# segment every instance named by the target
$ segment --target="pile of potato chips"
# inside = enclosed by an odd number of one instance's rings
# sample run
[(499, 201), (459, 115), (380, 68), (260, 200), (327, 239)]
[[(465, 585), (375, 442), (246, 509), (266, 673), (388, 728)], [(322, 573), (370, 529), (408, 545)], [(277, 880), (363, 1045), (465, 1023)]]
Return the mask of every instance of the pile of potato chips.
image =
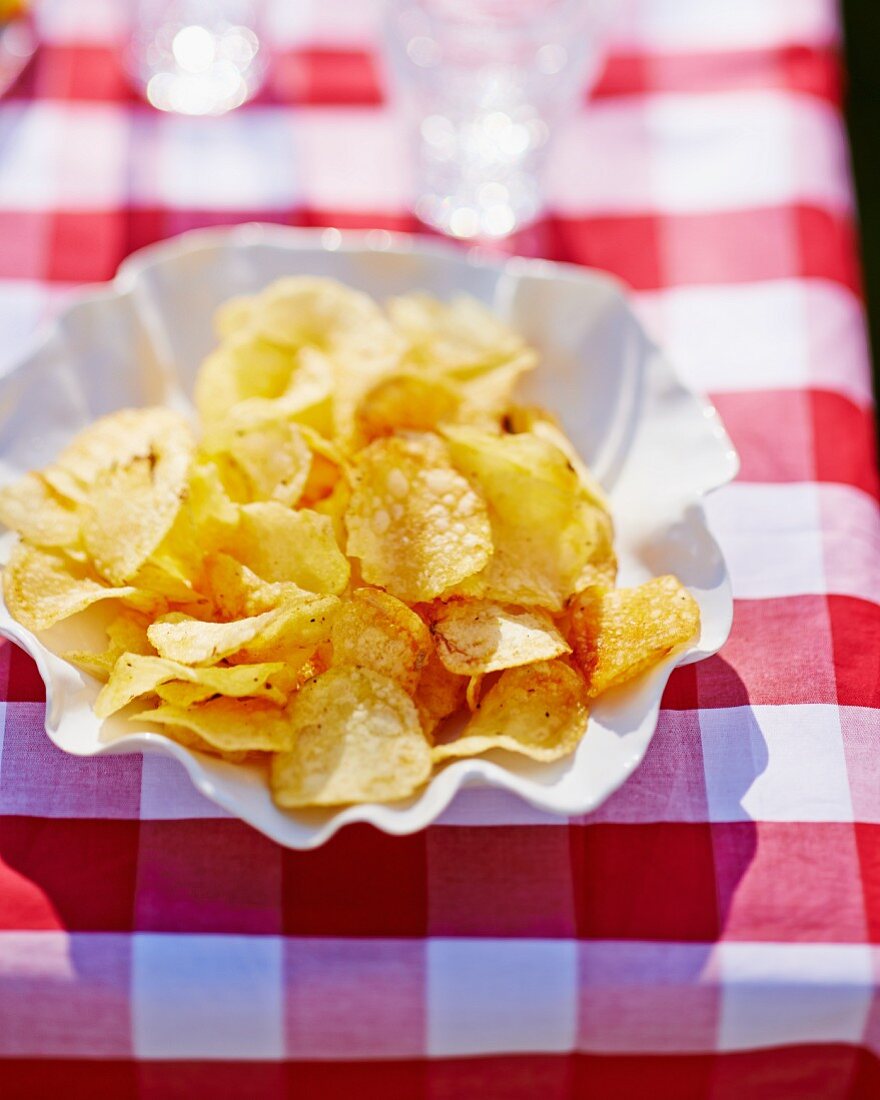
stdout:
[(191, 748), (239, 761), (269, 758), (273, 797), (284, 808), (395, 800), (415, 793), (440, 762), (500, 748), (546, 762), (572, 752), (586, 731), (591, 698), (634, 677), (695, 635), (700, 621), (695, 601), (672, 576), (629, 590), (616, 589), (611, 519), (603, 495), (556, 422), (545, 411), (514, 404), (512, 390), (537, 359), (521, 338), (471, 299), (442, 303), (418, 293), (379, 306), (367, 296), (325, 278), (291, 277), (224, 306), (217, 317), (218, 345), (202, 366), (195, 391), (199, 428), (168, 408), (127, 409), (101, 419), (79, 435), (52, 464), (0, 493), (0, 518), (21, 535), (3, 575), (6, 604), (19, 623), (37, 633), (101, 600), (112, 601), (105, 651), (64, 654), (104, 684), (94, 708), (102, 719), (123, 709)]

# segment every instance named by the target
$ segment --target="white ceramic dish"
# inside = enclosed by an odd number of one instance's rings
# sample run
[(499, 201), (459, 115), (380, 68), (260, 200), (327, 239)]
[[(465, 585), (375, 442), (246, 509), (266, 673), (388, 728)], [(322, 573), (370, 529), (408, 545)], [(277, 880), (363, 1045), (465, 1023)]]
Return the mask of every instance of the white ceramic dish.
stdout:
[[(74, 620), (39, 639), (23, 629), (0, 607), (0, 631), (33, 654), (47, 687), (46, 731), (57, 746), (76, 755), (157, 751), (177, 758), (201, 793), (280, 843), (295, 848), (317, 847), (347, 822), (368, 822), (392, 834), (411, 833), (433, 822), (463, 786), (504, 787), (542, 810), (573, 816), (595, 808), (624, 781), (642, 759), (655, 729), (661, 696), (673, 665), (693, 662), (717, 651), (729, 634), (733, 603), (725, 562), (705, 523), (700, 498), (734, 477), (739, 461), (713, 407), (681, 386), (668, 362), (640, 328), (618, 283), (603, 275), (574, 267), (517, 259), (503, 263), (455, 248), (385, 233), (347, 234), (247, 225), (232, 229), (198, 231), (144, 250), (126, 261), (112, 284), (70, 306), (0, 385), (0, 484), (49, 462), (69, 439), (92, 420), (119, 407), (166, 402), (186, 410), (193, 378), (213, 339), (211, 317), (216, 306), (231, 295), (255, 291), (282, 274), (311, 273), (335, 277), (380, 299), (419, 288), (442, 297), (467, 291), (513, 322), (539, 350), (543, 360), (527, 387), (530, 396), (553, 410), (608, 491), (614, 510), (622, 585), (671, 571), (680, 577), (700, 602), (703, 626), (699, 640), (640, 679), (598, 700), (581, 746), (572, 757), (547, 765), (499, 751), (446, 766), (417, 797), (394, 805), (362, 805), (327, 811), (280, 811), (271, 801), (263, 773), (191, 752), (144, 725), (100, 723), (90, 709), (99, 685), (48, 649), (69, 646), (72, 632), (83, 649), (83, 632), (95, 628)], [(12, 535), (0, 541), (7, 553)]]

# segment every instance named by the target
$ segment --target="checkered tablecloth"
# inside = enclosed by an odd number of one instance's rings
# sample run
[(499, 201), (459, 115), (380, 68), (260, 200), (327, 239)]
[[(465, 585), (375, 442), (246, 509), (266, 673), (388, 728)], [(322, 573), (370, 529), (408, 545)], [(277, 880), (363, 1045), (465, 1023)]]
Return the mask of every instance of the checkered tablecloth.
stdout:
[[(405, 839), (350, 827), (316, 853), (286, 852), (199, 798), (176, 765), (159, 757), (80, 760), (60, 754), (45, 737), (43, 691), (32, 662), (9, 644), (0, 650), (0, 1095), (6, 1097), (313, 1097), (552, 1100), (586, 1097), (836, 1098), (880, 1096), (880, 549), (870, 386), (836, 56), (839, 17), (831, 0), (640, 0), (625, 10), (601, 86), (562, 139), (547, 181), (551, 212), (534, 238), (542, 255), (611, 269), (632, 285), (641, 314), (693, 387), (711, 393), (742, 456), (742, 476), (707, 506), (732, 572), (737, 608), (732, 636), (721, 655), (674, 675), (647, 760), (599, 812), (570, 822), (545, 816), (496, 792), (466, 791), (432, 829)], [(376, 4), (323, 0), (278, 5), (270, 29), (279, 53), (270, 86), (256, 103), (216, 121), (157, 115), (132, 96), (119, 68), (127, 7), (116, 0), (54, 0), (43, 5), (43, 53), (0, 110), (0, 363), (7, 364), (78, 283), (107, 279), (131, 249), (188, 228), (255, 218), (287, 223), (413, 229), (400, 129), (374, 65)]]

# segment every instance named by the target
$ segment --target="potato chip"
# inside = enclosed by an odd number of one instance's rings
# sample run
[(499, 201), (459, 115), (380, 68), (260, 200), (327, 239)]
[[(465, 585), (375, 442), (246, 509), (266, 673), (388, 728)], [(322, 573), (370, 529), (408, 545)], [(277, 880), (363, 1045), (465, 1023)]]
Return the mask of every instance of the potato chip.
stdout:
[[(152, 555), (147, 565), (155, 567), (190, 589), (192, 599), (192, 587), (201, 575), (205, 555), (215, 551), (233, 536), (239, 522), (239, 507), (228, 498), (216, 466), (211, 462), (197, 461), (191, 467), (181, 506), (170, 529)], [(144, 577), (144, 566), (135, 576)]]
[(31, 546), (25, 543), (18, 543), (13, 549), (9, 561), (3, 571), (3, 592), (8, 609), (14, 618), (30, 631), (42, 631), (60, 621), (80, 612), (100, 600), (138, 597), (143, 594), (133, 586), (108, 586), (86, 565), (73, 561), (61, 554)]
[(472, 675), (469, 679), (466, 691), (466, 702), (469, 710), (473, 712), (478, 709), (484, 681), (485, 677), (482, 673), (478, 675)]
[(73, 501), (84, 502), (99, 475), (114, 466), (124, 466), (137, 457), (147, 457), (153, 453), (155, 444), (161, 440), (163, 450), (186, 449), (191, 445), (191, 430), (183, 417), (169, 408), (151, 407), (120, 410), (101, 418), (83, 430), (61, 453), (54, 463), (42, 471), (42, 476), (55, 492)]
[[(166, 724), (161, 731), (163, 735), (186, 748), (192, 751), (205, 753), (219, 758), (231, 764), (240, 765), (256, 759), (263, 759), (266, 754), (251, 752), (246, 750), (224, 751), (210, 744), (197, 734), (192, 731), (181, 726), (170, 726)], [(195, 685), (180, 685), (192, 689)]]
[(164, 704), (152, 710), (145, 710), (133, 716), (132, 720), (145, 721), (169, 727), (169, 735), (176, 736), (175, 730), (184, 729), (197, 735), (213, 748), (224, 753), (240, 751), (279, 752), (291, 748), (294, 732), (288, 710), (261, 699), (235, 699), (220, 697), (185, 709)]
[(276, 399), (281, 397), (289, 387), (298, 367), (298, 357), (290, 349), (278, 347), (252, 336), (246, 332), (236, 332), (204, 360), (197, 375), (194, 390), (194, 398), (201, 420), (207, 425), (223, 419), (234, 406), (251, 399)]
[(361, 366), (378, 361), (384, 366), (396, 361), (402, 349), (401, 341), (376, 304), (369, 296), (331, 279), (302, 276), (293, 276), (275, 281), (254, 301), (251, 323), (263, 338), (278, 346), (293, 348), (313, 346), (337, 358), (342, 357)]
[(415, 691), (423, 668), (432, 649), (430, 632), (420, 617), (394, 596), (378, 589), (360, 588), (353, 592), (351, 599), (343, 604), (335, 618), (331, 634), (334, 666), (346, 664), (371, 669), (397, 682), (409, 695)]
[(216, 553), (207, 556), (204, 563), (202, 590), (212, 601), (221, 619), (229, 620), (251, 616), (276, 608), (285, 600), (309, 598), (313, 595), (291, 582), (265, 582), (250, 569), (228, 554)]
[(700, 615), (698, 603), (674, 576), (662, 576), (630, 589), (609, 590), (598, 587), (588, 588), (577, 596), (571, 607), (571, 639), (576, 659), (586, 680), (589, 695), (594, 696), (630, 680), (658, 662), (675, 648), (692, 639), (699, 629)]
[(154, 623), (148, 630), (148, 638), (161, 657), (190, 665), (211, 665), (240, 650), (274, 625), (278, 614), (277, 609), (254, 616), (228, 622), (208, 622), (181, 616), (168, 616)]
[(378, 382), (362, 398), (356, 410), (357, 430), (365, 443), (398, 430), (429, 431), (444, 421), (454, 421), (464, 398), (453, 384), (442, 377), (411, 371), (394, 374)]
[(242, 406), (238, 406), (206, 436), (202, 446), (213, 455), (224, 454), (242, 471), (247, 487), (249, 500), (275, 500), (292, 508), (300, 498), (307, 482), (312, 462), (312, 453), (299, 426), (289, 419), (274, 417), (270, 419), (254, 416), (253, 406), (248, 417), (243, 418), (240, 413)]
[(457, 740), (434, 746), (433, 761), (477, 755), (498, 748), (522, 754), (539, 761), (552, 761), (573, 752), (587, 729), (588, 713), (585, 686), (579, 674), (559, 659), (506, 670), (482, 698), (478, 708)]
[(245, 295), (241, 295), (228, 299), (214, 313), (214, 327), (218, 336), (225, 338), (233, 336), (248, 326), (253, 314), (253, 297)]
[(38, 546), (68, 548), (74, 547), (79, 543), (82, 515), (77, 505), (56, 493), (40, 473), (29, 473), (14, 483), (0, 490), (0, 522), (19, 533), (25, 539)]
[(461, 378), (468, 378), (500, 366), (522, 354), (535, 355), (526, 346), (521, 336), (502, 322), (482, 304), (471, 298), (460, 296), (447, 305), (424, 294), (411, 294), (390, 300), (387, 307), (392, 323), (407, 342), (406, 361), (418, 365), (440, 369)]
[(151, 655), (155, 652), (147, 637), (147, 629), (151, 622), (149, 617), (135, 610), (125, 609), (106, 626), (109, 645), (103, 652), (98, 653), (75, 651), (64, 653), (64, 658), (99, 679), (107, 681), (118, 659), (125, 653)]
[(448, 671), (433, 649), (422, 671), (416, 691), (413, 697), (419, 713), (425, 733), (430, 735), (440, 722), (454, 713), (465, 703), (469, 681), (467, 677), (456, 675)]
[(514, 389), (523, 375), (535, 367), (537, 361), (534, 354), (530, 349), (519, 353), (501, 365), (458, 383), (465, 399), (457, 421), (491, 430), (497, 430), (501, 418), (509, 406)]
[(213, 693), (228, 697), (261, 697), (283, 705), (286, 697), (269, 682), (271, 677), (283, 669), (283, 663), (269, 663), (223, 667), (191, 668), (186, 665), (159, 657), (125, 653), (121, 656), (114, 667), (108, 682), (100, 692), (94, 704), (94, 711), (99, 718), (106, 718), (138, 697), (153, 693), (159, 684), (173, 680), (205, 686)]
[(125, 462), (110, 466), (99, 473), (88, 495), (82, 530), (85, 547), (99, 573), (116, 585), (130, 581), (158, 547), (170, 530), (187, 495), (191, 460), (194, 442), (187, 426), (181, 419), (176, 418), (164, 425), (164, 433), (154, 432), (145, 453), (139, 452)]
[(177, 616), (168, 616), (149, 627), (148, 637), (160, 656), (189, 665), (212, 665), (225, 658), (234, 663), (250, 663), (283, 659), (285, 651), (313, 647), (328, 637), (338, 601), (334, 596), (311, 596), (303, 599), (293, 599), (270, 611), (229, 622), (208, 622)]
[(315, 596), (310, 594), (307, 599), (295, 599), (283, 602), (277, 610), (275, 619), (250, 642), (228, 657), (229, 663), (251, 663), (265, 661), (283, 661), (287, 664), (297, 664), (313, 654), (315, 649), (328, 639), (334, 618), (340, 606), (339, 598), (331, 595)]
[(440, 659), (450, 671), (462, 675), (475, 676), (502, 669), (549, 659), (572, 651), (548, 613), (539, 609), (527, 609), (504, 606), (490, 601), (455, 599), (434, 605), (431, 612), (431, 626)]
[[(199, 596), (190, 583), (179, 576), (171, 574), (155, 561), (148, 561), (139, 568), (132, 581), (138, 588), (155, 597), (155, 606), (160, 607), (163, 602), (175, 604), (190, 604), (198, 602)], [(156, 614), (162, 613), (157, 610)]]
[(311, 592), (329, 594), (341, 593), (349, 583), (350, 567), (336, 541), (331, 519), (309, 509), (293, 511), (274, 501), (245, 505), (241, 510), (241, 522), (234, 539), (227, 547), (232, 554), (262, 579), (271, 582), (291, 582)]
[(431, 771), (430, 748), (422, 732), (414, 704), (398, 684), (371, 669), (333, 668), (305, 685), (289, 704), (292, 718), (292, 746), (272, 759), (271, 783), (274, 796), (280, 807), (293, 807), (375, 801), (392, 801), (407, 797), (426, 781)]
[(484, 567), (492, 551), (488, 514), (483, 500), (451, 465), (445, 445), (437, 436), (426, 433), (377, 439), (358, 455), (352, 496), (346, 516), (349, 555), (359, 558), (364, 580), (384, 588), (407, 602), (432, 599)]
[(455, 466), (475, 485), (488, 501), (495, 552), (484, 570), (457, 586), (457, 593), (558, 611), (577, 586), (586, 567), (605, 556), (611, 537), (611, 518), (587, 496), (567, 458), (554, 445), (531, 434), (497, 435), (464, 426), (443, 428)]

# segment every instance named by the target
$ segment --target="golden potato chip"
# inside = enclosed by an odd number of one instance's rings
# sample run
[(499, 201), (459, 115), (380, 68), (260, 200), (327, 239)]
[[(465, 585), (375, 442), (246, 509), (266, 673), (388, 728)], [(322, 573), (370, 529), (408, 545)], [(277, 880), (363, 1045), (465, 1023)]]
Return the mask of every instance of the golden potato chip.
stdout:
[(610, 546), (611, 526), (609, 515), (588, 498), (566, 456), (552, 444), (529, 433), (498, 435), (463, 426), (443, 428), (455, 466), (475, 485), (488, 501), (495, 552), (483, 571), (457, 585), (456, 593), (558, 611), (575, 589), (585, 569)]
[(359, 558), (365, 581), (383, 587), (406, 602), (429, 600), (483, 568), (492, 552), (489, 518), (483, 500), (451, 465), (445, 444), (436, 436), (427, 433), (379, 438), (358, 454), (353, 491), (346, 516), (349, 555)]
[(342, 357), (361, 366), (378, 360), (383, 365), (395, 362), (403, 345), (377, 305), (369, 296), (331, 279), (306, 276), (293, 276), (278, 280), (265, 289), (254, 301), (251, 323), (263, 338), (278, 346), (294, 348), (313, 346), (335, 357)]
[(356, 422), (358, 431), (365, 442), (401, 430), (426, 431), (432, 430), (441, 422), (454, 420), (461, 406), (463, 398), (452, 383), (442, 377), (411, 371), (394, 374), (381, 380), (364, 395), (357, 407)]
[(499, 366), (461, 381), (459, 385), (464, 398), (462, 409), (456, 419), (462, 423), (482, 427), (486, 430), (497, 430), (502, 414), (507, 410), (514, 390), (521, 377), (536, 366), (536, 357), (530, 349), (519, 353)]
[(291, 420), (276, 416), (266, 419), (265, 410), (251, 406), (245, 417), (240, 412), (248, 407), (240, 405), (233, 408), (225, 419), (217, 423), (206, 435), (202, 447), (214, 456), (224, 454), (242, 471), (247, 487), (249, 500), (275, 500), (292, 508), (300, 498), (307, 482), (312, 462), (312, 453), (300, 427)]
[(133, 716), (132, 720), (146, 721), (170, 727), (169, 734), (174, 736), (173, 730), (184, 729), (197, 735), (213, 748), (225, 753), (238, 751), (279, 752), (291, 748), (294, 730), (288, 710), (261, 699), (235, 699), (220, 697), (186, 708), (164, 704), (152, 710), (145, 710)]
[[(193, 600), (192, 587), (201, 575), (205, 555), (215, 551), (233, 536), (239, 522), (239, 508), (227, 496), (217, 468), (212, 462), (196, 461), (190, 470), (181, 505), (170, 529), (151, 556), (148, 566), (155, 566), (169, 577), (188, 586)], [(140, 579), (144, 574), (144, 567), (135, 575)], [(167, 594), (157, 578), (159, 589)]]
[(208, 622), (181, 616), (167, 616), (151, 625), (148, 630), (148, 639), (161, 657), (190, 665), (211, 665), (240, 650), (275, 623), (278, 613), (276, 609), (258, 615), (228, 622)]
[(228, 657), (229, 663), (251, 663), (263, 661), (284, 661), (287, 665), (300, 663), (314, 653), (314, 649), (328, 639), (334, 618), (340, 605), (339, 599), (331, 595), (316, 596), (309, 593), (308, 599), (287, 599), (278, 607), (275, 619), (250, 642)]
[(180, 577), (170, 573), (155, 561), (148, 561), (138, 569), (131, 582), (146, 593), (155, 597), (155, 606), (160, 607), (163, 601), (175, 604), (189, 604), (198, 602), (199, 596), (190, 583)]
[(577, 595), (571, 606), (571, 639), (576, 659), (584, 675), (589, 695), (594, 696), (631, 679), (659, 661), (675, 648), (692, 639), (699, 630), (700, 620), (699, 605), (674, 576), (663, 576), (631, 589), (607, 590), (599, 587), (589, 588)]
[(172, 615), (153, 624), (148, 631), (148, 637), (160, 656), (189, 665), (212, 665), (225, 658), (234, 663), (250, 663), (281, 660), (286, 651), (313, 647), (330, 635), (333, 615), (339, 602), (334, 596), (310, 596), (304, 599), (292, 599), (269, 611), (230, 622), (208, 622)]
[(222, 419), (234, 406), (252, 399), (279, 399), (289, 387), (298, 367), (298, 357), (290, 349), (279, 347), (253, 336), (246, 331), (235, 333), (204, 360), (197, 375), (194, 388), (194, 399), (201, 419), (206, 425)]
[[(251, 752), (246, 750), (226, 751), (217, 748), (192, 731), (181, 726), (165, 725), (162, 731), (163, 735), (192, 751), (206, 753), (220, 758), (229, 763), (238, 765), (257, 759), (263, 759), (266, 754)], [(199, 690), (195, 685), (180, 685), (180, 686)], [(198, 699), (194, 701), (204, 701)]]
[(423, 668), (432, 650), (430, 632), (422, 619), (403, 602), (383, 591), (371, 588), (360, 588), (353, 592), (351, 599), (343, 604), (336, 615), (331, 633), (334, 666), (346, 664), (371, 669), (399, 683), (409, 695), (415, 691)]
[(399, 685), (371, 669), (333, 668), (306, 684), (289, 704), (292, 720), (292, 743), (289, 749), (272, 758), (271, 783), (274, 796), (280, 807), (293, 807), (373, 801), (391, 801), (407, 797), (426, 781), (431, 771), (430, 747), (423, 734), (415, 706)]
[(271, 677), (283, 669), (283, 663), (270, 663), (224, 667), (192, 668), (186, 665), (159, 657), (125, 653), (121, 656), (114, 667), (108, 682), (100, 692), (94, 704), (94, 711), (99, 718), (106, 718), (138, 697), (153, 693), (159, 684), (172, 680), (188, 682), (210, 688), (212, 693), (228, 697), (260, 697), (283, 705), (286, 697), (269, 682)]
[(387, 307), (392, 323), (407, 342), (406, 360), (414, 364), (443, 370), (462, 378), (468, 378), (501, 365), (520, 355), (529, 354), (534, 357), (519, 334), (503, 323), (487, 308), (472, 298), (460, 296), (447, 305), (425, 294), (411, 294), (390, 300)]
[(467, 677), (453, 674), (443, 665), (436, 653), (432, 650), (422, 671), (416, 691), (413, 697), (419, 713), (425, 733), (430, 735), (440, 722), (451, 715), (465, 703), (467, 690), (470, 685)]
[(75, 651), (64, 653), (64, 658), (99, 679), (107, 680), (120, 656), (124, 653), (147, 655), (156, 653), (147, 637), (147, 629), (152, 621), (149, 617), (139, 612), (129, 609), (125, 609), (106, 626), (109, 645), (103, 652), (98, 653)]
[(164, 435), (154, 431), (146, 452), (102, 470), (97, 476), (88, 496), (82, 528), (84, 545), (98, 572), (116, 585), (130, 581), (158, 547), (170, 530), (187, 496), (191, 459), (195, 441), (182, 418), (176, 418), (165, 425)]
[(486, 677), (482, 674), (470, 676), (466, 692), (466, 700), (469, 711), (473, 712), (478, 709), (483, 686), (483, 682)]
[(468, 757), (499, 748), (522, 754), (541, 761), (554, 760), (573, 752), (588, 727), (588, 712), (585, 686), (579, 674), (560, 659), (507, 669), (482, 698), (478, 707), (458, 739), (433, 747), (434, 762), (459, 757)]
[(307, 509), (293, 511), (276, 502), (261, 502), (242, 507), (240, 525), (234, 539), (227, 547), (232, 554), (262, 579), (271, 582), (291, 582), (313, 593), (336, 594), (343, 591), (348, 583), (351, 568), (336, 542), (332, 522), (328, 517)]
[(181, 415), (166, 407), (148, 407), (121, 410), (103, 417), (83, 430), (61, 453), (54, 463), (42, 471), (42, 476), (55, 492), (73, 501), (84, 502), (99, 475), (114, 466), (126, 466), (133, 458), (150, 456), (159, 440), (164, 451), (187, 449), (191, 444), (191, 429)]
[(196, 683), (177, 681), (169, 681), (155, 685), (155, 693), (161, 701), (175, 707), (189, 707), (206, 701), (218, 695), (211, 687)]
[(3, 592), (8, 609), (14, 618), (30, 631), (42, 631), (60, 621), (80, 612), (100, 600), (134, 598), (143, 594), (133, 586), (108, 586), (86, 565), (71, 560), (61, 554), (19, 543), (13, 549), (8, 563), (3, 570)]
[(37, 546), (71, 548), (79, 543), (82, 515), (77, 505), (56, 493), (40, 473), (28, 473), (16, 482), (0, 490), (0, 521), (8, 527), (19, 532), (22, 537)]
[(204, 561), (202, 589), (210, 598), (222, 619), (229, 620), (251, 616), (276, 608), (284, 601), (295, 598), (308, 599), (313, 595), (291, 582), (266, 582), (232, 556), (224, 553), (209, 554)]
[(547, 660), (572, 651), (549, 615), (544, 610), (507, 607), (490, 601), (455, 599), (432, 606), (431, 626), (440, 659), (450, 671), (461, 675), (476, 676), (496, 670)]
[(214, 313), (214, 327), (218, 336), (225, 338), (233, 336), (248, 325), (252, 317), (253, 311), (253, 297), (245, 295), (241, 295), (228, 299)]

